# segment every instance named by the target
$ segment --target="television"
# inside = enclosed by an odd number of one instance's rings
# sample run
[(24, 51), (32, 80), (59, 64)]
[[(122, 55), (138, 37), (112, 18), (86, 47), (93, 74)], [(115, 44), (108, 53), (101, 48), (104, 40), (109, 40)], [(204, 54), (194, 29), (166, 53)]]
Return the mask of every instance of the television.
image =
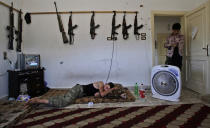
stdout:
[(19, 70), (35, 69), (41, 68), (40, 67), (40, 55), (38, 54), (26, 54), (20, 53), (22, 54), (17, 54), (17, 58), (16, 69)]

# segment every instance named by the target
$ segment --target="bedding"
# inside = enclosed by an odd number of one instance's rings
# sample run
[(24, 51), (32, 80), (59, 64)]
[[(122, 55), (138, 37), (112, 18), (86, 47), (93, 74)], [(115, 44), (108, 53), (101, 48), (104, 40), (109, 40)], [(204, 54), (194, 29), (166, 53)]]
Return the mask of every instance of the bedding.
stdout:
[[(106, 96), (102, 98), (103, 97), (97, 97), (91, 96), (79, 98), (74, 102), (77, 104), (85, 104), (89, 102), (98, 103), (106, 103), (123, 102), (131, 102), (135, 101), (135, 97), (132, 94), (128, 89), (129, 88), (124, 87), (120, 84), (115, 84), (115, 87), (119, 88), (118, 89), (113, 91)], [(41, 98), (45, 99), (49, 99), (47, 98), (58, 95), (62, 95), (66, 94), (69, 90), (70, 89), (50, 89), (48, 92), (41, 96)], [(120, 96), (123, 94), (123, 97)]]
[[(29, 106), (31, 107), (25, 108), (24, 106), (25, 102), (3, 100), (0, 101), (0, 128), (9, 127), (11, 127), (18, 122), (25, 118), (26, 115), (32, 111), (36, 111), (39, 107), (42, 111), (42, 109), (48, 109), (52, 108), (48, 106), (44, 106), (36, 104)], [(88, 97), (78, 98), (75, 103), (76, 104), (85, 104), (89, 102), (98, 103), (105, 103), (124, 102), (130, 102), (135, 101), (135, 98), (128, 89), (119, 84), (115, 84), (115, 85), (118, 89), (107, 95), (106, 97), (102, 98), (101, 97), (97, 98), (92, 96)], [(69, 91), (69, 89), (50, 89), (48, 92), (41, 96), (39, 97), (44, 98), (48, 98), (52, 96), (59, 95), (63, 95)], [(126, 98), (124, 98), (120, 97), (121, 94), (125, 94)]]

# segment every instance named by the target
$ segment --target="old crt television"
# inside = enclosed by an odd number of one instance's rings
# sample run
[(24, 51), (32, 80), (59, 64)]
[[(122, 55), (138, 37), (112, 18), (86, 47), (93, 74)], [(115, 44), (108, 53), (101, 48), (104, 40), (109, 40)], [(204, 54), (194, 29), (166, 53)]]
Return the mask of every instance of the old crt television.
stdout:
[(36, 69), (40, 68), (40, 55), (38, 54), (26, 54), (20, 53), (22, 54), (17, 54), (17, 61), (16, 65), (17, 63), (16, 68), (19, 70), (23, 70), (32, 69)]

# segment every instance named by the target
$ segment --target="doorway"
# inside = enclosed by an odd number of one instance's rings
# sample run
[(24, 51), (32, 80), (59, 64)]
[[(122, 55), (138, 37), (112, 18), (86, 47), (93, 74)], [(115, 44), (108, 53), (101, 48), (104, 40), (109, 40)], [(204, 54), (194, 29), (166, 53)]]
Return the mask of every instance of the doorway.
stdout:
[[(151, 20), (152, 42), (152, 58), (153, 66), (157, 65), (158, 64), (155, 60), (157, 52), (156, 53), (155, 31), (155, 17), (158, 16), (167, 16), (171, 17), (173, 16), (180, 17), (180, 22), (182, 27), (181, 31), (184, 36), (185, 34), (185, 45), (183, 58), (182, 77), (182, 82), (184, 86), (192, 90), (201, 94), (210, 94), (210, 60), (209, 50), (210, 40), (209, 34), (210, 32), (210, 0), (207, 1), (207, 2), (192, 10), (187, 12), (180, 12), (174, 11), (170, 12), (166, 11), (152, 11), (151, 16)], [(164, 37), (159, 37), (162, 38)]]
[[(166, 48), (164, 48), (164, 43), (165, 43), (167, 38), (172, 31), (172, 25), (177, 22), (181, 24), (181, 34), (185, 35), (185, 19), (184, 17), (187, 12), (183, 11), (152, 11), (151, 22), (152, 33), (152, 37), (153, 45), (152, 43), (153, 59), (153, 66), (158, 65), (165, 64), (166, 54)], [(185, 55), (183, 55), (182, 68), (182, 83), (186, 83), (185, 82)], [(186, 84), (182, 84), (184, 85)]]
[(178, 16), (155, 16), (154, 19), (154, 24), (155, 30), (154, 28), (155, 34), (154, 36), (155, 40), (155, 65), (161, 65), (165, 64), (166, 54), (167, 50), (168, 49), (164, 48), (164, 44), (166, 41), (168, 36), (171, 34), (172, 30), (172, 28), (171, 30), (173, 24), (175, 23), (179, 23), (181, 22), (181, 18), (180, 16), (176, 17)]

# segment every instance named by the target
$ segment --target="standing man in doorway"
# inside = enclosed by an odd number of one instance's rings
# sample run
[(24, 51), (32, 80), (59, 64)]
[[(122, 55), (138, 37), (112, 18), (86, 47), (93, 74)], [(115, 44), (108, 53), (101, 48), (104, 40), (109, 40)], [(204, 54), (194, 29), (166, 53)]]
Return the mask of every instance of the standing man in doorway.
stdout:
[(172, 33), (167, 39), (166, 43), (164, 45), (165, 48), (167, 48), (166, 62), (164, 63), (168, 65), (173, 65), (179, 67), (181, 71), (182, 67), (182, 60), (184, 45), (184, 36), (180, 34), (180, 31), (181, 27), (180, 23), (175, 23), (174, 25), (173, 23), (172, 29)]

